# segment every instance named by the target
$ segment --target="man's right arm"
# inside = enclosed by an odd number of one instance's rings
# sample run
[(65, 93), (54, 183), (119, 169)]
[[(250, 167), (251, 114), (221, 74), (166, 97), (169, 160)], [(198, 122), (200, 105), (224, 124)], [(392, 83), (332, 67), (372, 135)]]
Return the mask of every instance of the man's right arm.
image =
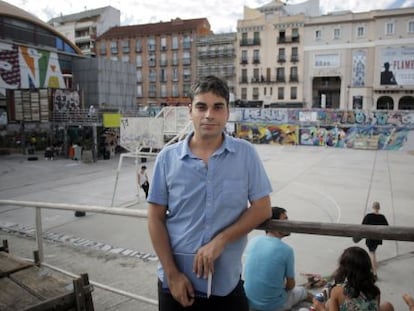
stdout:
[(290, 290), (294, 288), (295, 286), (295, 280), (296, 279), (292, 278), (287, 277), (286, 279), (286, 283), (285, 286), (286, 290)]
[(164, 270), (164, 277), (167, 278), (169, 290), (173, 296), (183, 307), (193, 305), (194, 299), (189, 297), (194, 297), (194, 290), (189, 280), (178, 269), (175, 263), (171, 247), (170, 245), (168, 232), (165, 224), (166, 212), (166, 207), (152, 203), (149, 203), (148, 208), (148, 228), (153, 247), (159, 259)]

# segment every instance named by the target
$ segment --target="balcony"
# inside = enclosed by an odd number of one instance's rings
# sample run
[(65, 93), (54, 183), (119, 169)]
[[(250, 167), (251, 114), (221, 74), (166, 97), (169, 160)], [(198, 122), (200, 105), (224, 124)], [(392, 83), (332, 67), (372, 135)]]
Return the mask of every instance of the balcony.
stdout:
[(260, 64), (260, 58), (256, 57), (254, 58), (253, 59), (253, 64)]
[(299, 82), (298, 75), (291, 75), (289, 81), (290, 82)]
[(242, 39), (240, 42), (240, 46), (256, 46), (261, 44), (261, 40), (258, 38), (254, 39)]
[(280, 63), (286, 62), (286, 56), (283, 54), (279, 55), (278, 56), (277, 61)]
[(248, 64), (248, 60), (246, 59), (241, 59), (240, 64), (244, 65)]
[(298, 62), (299, 60), (299, 55), (291, 55), (291, 62)]
[(165, 60), (160, 60), (160, 66), (164, 67), (168, 65), (168, 60), (163, 59)]
[(277, 76), (276, 78), (276, 82), (281, 83), (285, 83), (286, 82), (285, 77), (286, 76)]
[(280, 44), (297, 43), (301, 42), (300, 41), (300, 36), (298, 35), (293, 35), (295, 36), (290, 36), (278, 37), (277, 39), (277, 43)]
[(241, 77), (239, 81), (241, 85), (242, 84), (248, 84), (248, 78), (246, 77)]

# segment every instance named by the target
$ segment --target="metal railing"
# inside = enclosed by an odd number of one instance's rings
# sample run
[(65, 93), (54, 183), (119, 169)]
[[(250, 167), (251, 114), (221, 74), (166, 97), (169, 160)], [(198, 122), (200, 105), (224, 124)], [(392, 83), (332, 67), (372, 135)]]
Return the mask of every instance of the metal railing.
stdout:
[[(286, 232), (330, 236), (347, 237), (370, 238), (386, 240), (405, 241), (414, 242), (414, 227), (400, 226), (389, 226), (350, 224), (311, 222), (288, 220), (290, 221), (273, 220), (269, 220), (256, 228), (262, 230), (278, 230)], [(146, 218), (147, 214), (146, 210), (134, 210), (118, 207), (108, 207), (85, 205), (24, 201), (8, 200), (0, 200), (0, 205), (16, 206), (23, 207), (35, 208), (35, 231), (39, 257), (39, 263), (68, 275), (75, 276), (71, 273), (44, 263), (43, 236), (41, 209), (49, 209), (75, 211), (88, 212), (140, 218)], [(154, 305), (159, 304), (155, 300), (117, 289), (91, 281), (91, 284), (106, 290)]]

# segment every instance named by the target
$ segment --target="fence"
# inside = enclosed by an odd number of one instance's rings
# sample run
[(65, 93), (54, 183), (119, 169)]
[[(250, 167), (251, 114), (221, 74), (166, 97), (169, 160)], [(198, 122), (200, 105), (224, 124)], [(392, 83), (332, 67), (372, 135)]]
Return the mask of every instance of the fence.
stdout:
[[(257, 228), (263, 230), (269, 229), (295, 233), (330, 236), (347, 237), (372, 238), (378, 239), (414, 242), (414, 227), (398, 226), (371, 226), (351, 224), (337, 224), (316, 222), (269, 220)], [(129, 217), (144, 218), (148, 217), (146, 211), (140, 210), (133, 210), (117, 207), (107, 207), (83, 205), (26, 201), (4, 200), (0, 200), (0, 205), (17, 206), (22, 207), (35, 208), (35, 215), (36, 237), (40, 263), (51, 268), (67, 274), (74, 277), (75, 275), (56, 267), (44, 263), (42, 219), (41, 209), (49, 209), (88, 212), (115, 215)], [(151, 304), (157, 305), (157, 301), (117, 289), (91, 281), (91, 284), (106, 290)]]

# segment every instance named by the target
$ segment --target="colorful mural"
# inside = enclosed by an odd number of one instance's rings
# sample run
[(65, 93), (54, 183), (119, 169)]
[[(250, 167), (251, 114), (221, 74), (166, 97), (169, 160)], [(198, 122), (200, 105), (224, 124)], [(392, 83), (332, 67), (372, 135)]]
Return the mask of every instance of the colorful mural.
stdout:
[(65, 85), (57, 53), (43, 50), (10, 44), (0, 42), (0, 94), (5, 95), (7, 89), (49, 88), (65, 88)]
[(386, 126), (397, 126), (406, 127), (410, 129), (414, 129), (414, 111), (400, 111), (378, 110), (374, 111), (360, 110), (352, 110), (348, 111), (344, 110), (320, 109), (269, 109), (247, 108), (237, 108), (232, 111), (231, 121), (235, 122), (246, 123), (260, 123), (287, 124), (303, 126), (303, 125), (328, 126), (351, 126), (355, 125)]

